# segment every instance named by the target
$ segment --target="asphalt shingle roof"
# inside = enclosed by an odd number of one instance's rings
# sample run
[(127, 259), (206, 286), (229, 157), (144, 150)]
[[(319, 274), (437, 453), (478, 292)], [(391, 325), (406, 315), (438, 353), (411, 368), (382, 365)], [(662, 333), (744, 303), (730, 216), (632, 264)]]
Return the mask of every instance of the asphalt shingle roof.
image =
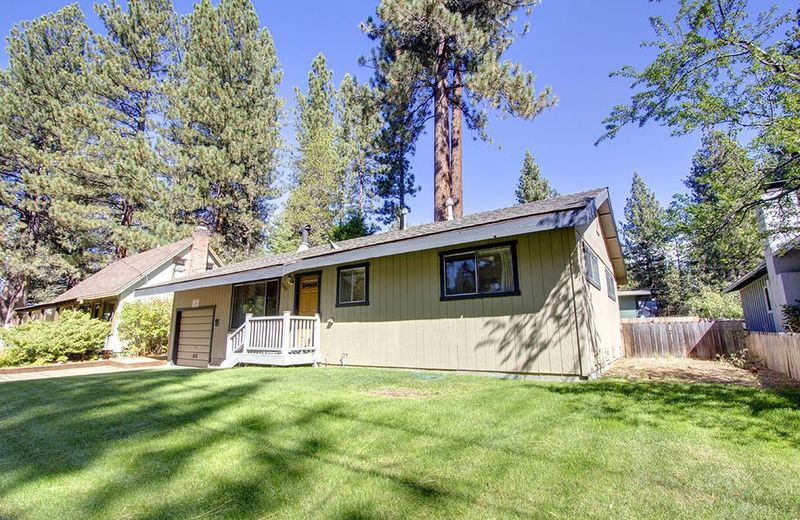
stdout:
[(160, 265), (172, 258), (191, 245), (192, 239), (188, 238), (177, 242), (145, 251), (116, 261), (81, 282), (48, 302), (46, 303), (51, 304), (81, 299), (86, 300), (103, 296), (116, 295), (120, 293), (141, 277), (145, 276)]
[[(550, 198), (534, 202), (468, 215), (454, 220), (434, 222), (408, 228), (404, 230), (394, 230), (335, 243), (335, 249), (328, 244), (310, 248), (304, 251), (268, 255), (247, 260), (181, 279), (182, 282), (204, 279), (280, 265), (317, 256), (336, 254), (341, 252), (429, 235), (525, 217), (583, 208), (594, 199), (606, 192), (606, 187), (587, 191)], [(158, 285), (166, 285), (173, 282), (166, 282)]]

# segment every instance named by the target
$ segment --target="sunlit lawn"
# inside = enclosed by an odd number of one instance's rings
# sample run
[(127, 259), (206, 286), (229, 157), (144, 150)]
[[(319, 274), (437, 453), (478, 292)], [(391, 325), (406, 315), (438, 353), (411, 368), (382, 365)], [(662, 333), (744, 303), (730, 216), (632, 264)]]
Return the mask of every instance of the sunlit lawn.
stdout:
[(552, 518), (800, 518), (800, 395), (724, 386), (612, 381), (562, 384), (438, 374), (344, 368), (294, 369), (242, 368), (216, 371), (168, 370), (0, 384), (0, 518), (307, 518), (446, 518), (529, 517)]

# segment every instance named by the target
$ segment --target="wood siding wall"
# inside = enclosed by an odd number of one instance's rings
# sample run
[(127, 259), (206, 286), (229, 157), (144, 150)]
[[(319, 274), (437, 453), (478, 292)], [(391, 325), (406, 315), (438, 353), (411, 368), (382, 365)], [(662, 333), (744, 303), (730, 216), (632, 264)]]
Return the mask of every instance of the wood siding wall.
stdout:
[(795, 380), (800, 380), (800, 335), (796, 334), (752, 332), (747, 335), (746, 345), (750, 356), (756, 358), (765, 363), (768, 368), (785, 374)]
[(745, 320), (748, 330), (766, 332), (776, 332), (775, 325), (772, 314), (767, 307), (764, 289), (768, 286), (768, 277), (765, 275), (743, 288), (740, 292), (741, 299)]
[(627, 357), (651, 358), (656, 357), (689, 357), (714, 361), (718, 355), (729, 355), (745, 347), (746, 335), (742, 320), (708, 321), (677, 319), (673, 321), (662, 319), (654, 320), (643, 318), (622, 321), (621, 328)]
[[(576, 232), (573, 227), (512, 237), (516, 242), (520, 295), (440, 301), (440, 249), (370, 259), (369, 264), (369, 306), (336, 307), (336, 266), (323, 268), (321, 280), (321, 352), (323, 363), (348, 365), (534, 374), (574, 377), (591, 374), (589, 356), (582, 362), (578, 335), (588, 339), (599, 334), (580, 329), (576, 293), (583, 290), (583, 276)], [(199, 305), (215, 305), (219, 326), (215, 327), (211, 363), (219, 363), (224, 357), (231, 298), (231, 285), (175, 293), (175, 308), (190, 307), (195, 299)], [(281, 287), (280, 310), (294, 310), (294, 288), (283, 281)], [(475, 246), (508, 241), (507, 239), (471, 244)], [(459, 244), (452, 249), (460, 249), (471, 245)], [(597, 320), (608, 319), (605, 312)]]
[[(600, 273), (600, 287), (593, 286), (585, 276), (586, 269), (582, 252), (576, 256), (574, 269), (576, 273), (576, 300), (579, 326), (581, 331), (581, 344), (587, 346), (583, 350), (585, 359), (584, 364), (589, 374), (596, 374), (624, 355), (624, 349), (619, 327), (620, 313), (618, 302), (608, 296), (608, 284), (605, 272), (607, 268), (613, 273), (612, 264), (598, 220), (595, 219), (586, 226), (577, 230), (578, 240), (583, 240), (598, 257)], [(616, 281), (614, 289), (616, 295)]]

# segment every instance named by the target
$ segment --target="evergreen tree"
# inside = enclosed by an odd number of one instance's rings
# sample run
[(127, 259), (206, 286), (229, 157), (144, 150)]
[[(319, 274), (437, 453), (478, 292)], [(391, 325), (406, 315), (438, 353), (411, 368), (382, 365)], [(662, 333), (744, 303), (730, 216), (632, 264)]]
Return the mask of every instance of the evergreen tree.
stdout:
[(379, 160), (380, 140), (380, 133), (383, 123), (377, 95), (368, 85), (363, 85), (346, 73), (338, 91), (336, 102), (338, 125), (338, 134), (337, 139), (339, 154), (344, 163), (347, 212), (356, 213), (366, 223), (376, 211), (377, 198), (376, 187), (377, 176), (383, 167)]
[(694, 156), (690, 174), (684, 182), (689, 190), (689, 194), (676, 196), (674, 207), (677, 230), (688, 239), (691, 250), (691, 259), (699, 282), (718, 290), (754, 268), (763, 256), (763, 244), (754, 210), (739, 211), (740, 200), (753, 192), (760, 192), (760, 182), (753, 163), (743, 148), (731, 137), (721, 132), (711, 131), (704, 136), (701, 149)]
[(463, 214), (461, 158), (462, 152), (462, 119), (484, 139), (489, 139), (486, 132), (487, 108), (493, 108), (518, 117), (532, 118), (553, 103), (549, 89), (537, 94), (533, 87), (534, 74), (523, 72), (520, 64), (502, 60), (503, 55), (520, 34), (515, 30), (516, 12), (521, 9), (530, 9), (536, 2), (528, 0), (489, 0), (479, 1), (451, 0), (382, 0), (377, 10), (377, 19), (368, 19), (363, 28), (370, 38), (378, 41), (378, 48), (372, 52), (370, 60), (379, 83), (385, 85), (384, 94), (387, 100), (423, 112), (425, 120), (432, 111), (434, 122), (434, 216), (437, 221), (446, 217), (445, 199), (452, 197), (455, 203), (454, 211), (457, 217)]
[(106, 34), (97, 37), (100, 60), (93, 79), (100, 97), (99, 109), (106, 123), (97, 146), (99, 162), (95, 183), (104, 204), (108, 207), (109, 217), (107, 221), (108, 233), (118, 259), (131, 252), (139, 252), (176, 237), (176, 231), (168, 212), (168, 196), (164, 173), (166, 168), (155, 147), (155, 141), (164, 117), (163, 88), (169, 66), (173, 64), (178, 23), (171, 0), (128, 0), (126, 10), (113, 0), (109, 4), (97, 5), (95, 9), (105, 26)]
[(634, 173), (631, 190), (624, 209), (625, 222), (622, 226), (623, 234), (622, 247), (628, 273), (629, 285), (652, 290), (659, 301), (665, 288), (665, 278), (668, 266), (667, 261), (668, 231), (666, 227), (666, 212), (656, 198), (654, 192), (648, 188), (638, 173)]
[(306, 224), (310, 225), (309, 244), (316, 245), (323, 243), (336, 223), (345, 216), (347, 192), (345, 162), (340, 153), (337, 137), (339, 131), (335, 116), (336, 91), (332, 79), (333, 73), (327, 68), (325, 56), (320, 54), (314, 58), (308, 78), (307, 94), (296, 88), (296, 131), (297, 151), (293, 161), (291, 189), (275, 236), (271, 238), (270, 245), (274, 251), (294, 250), (299, 242), (299, 229)]
[(260, 29), (258, 18), (250, 0), (221, 0), (216, 8), (207, 0), (202, 0), (195, 7), (187, 22), (182, 61), (173, 73), (167, 90), (169, 127), (168, 134), (174, 159), (175, 213), (180, 222), (205, 224), (212, 232), (217, 250), (229, 260), (251, 256), (260, 252), (266, 240), (266, 230), (273, 210), (271, 202), (280, 194), (276, 184), (281, 148), (280, 125), (283, 103), (277, 92), (281, 71), (271, 35), (266, 29)]
[(92, 35), (78, 7), (72, 5), (31, 22), (25, 22), (13, 29), (7, 40), (9, 67), (0, 72), (0, 226), (0, 247), (2, 287), (1, 311), (5, 320), (13, 304), (28, 301), (43, 301), (77, 282), (84, 272), (96, 270), (98, 264), (104, 263), (109, 252), (97, 230), (103, 215), (94, 203), (92, 191), (78, 181), (82, 172), (88, 169), (85, 146), (92, 136), (89, 62), (94, 60), (91, 47)]
[(515, 194), (516, 194), (517, 202), (521, 204), (540, 200), (555, 196), (558, 194), (550, 185), (547, 179), (541, 175), (540, 169), (534, 158), (530, 152), (526, 151), (522, 168), (520, 174), (518, 185)]

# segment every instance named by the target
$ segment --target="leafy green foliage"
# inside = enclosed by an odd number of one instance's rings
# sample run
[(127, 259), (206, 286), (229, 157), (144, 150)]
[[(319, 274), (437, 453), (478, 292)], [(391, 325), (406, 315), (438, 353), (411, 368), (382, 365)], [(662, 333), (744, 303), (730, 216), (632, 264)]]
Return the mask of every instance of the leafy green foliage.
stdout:
[(657, 39), (645, 44), (659, 51), (654, 60), (641, 71), (627, 65), (614, 74), (630, 79), (635, 92), (629, 104), (615, 107), (605, 121), (606, 133), (599, 139), (614, 138), (625, 125), (655, 122), (670, 127), (674, 134), (684, 134), (697, 130), (724, 129), (737, 138), (751, 138), (747, 151), (752, 161), (751, 170), (744, 178), (758, 181), (746, 184), (756, 188), (742, 191), (740, 200), (720, 219), (731, 220), (733, 214), (763, 203), (761, 197), (765, 184), (780, 179), (786, 183), (772, 198), (779, 199), (794, 193), (800, 186), (800, 42), (800, 11), (794, 5), (782, 11), (774, 6), (754, 15), (746, 0), (681, 0), (676, 15), (671, 22), (659, 17), (650, 20)]
[(122, 307), (119, 317), (118, 333), (120, 340), (124, 342), (126, 352), (135, 355), (159, 355), (167, 353), (168, 340), (172, 311), (172, 300), (168, 298), (140, 300), (125, 303)]
[(786, 304), (782, 305), (782, 310), (786, 331), (792, 333), (800, 333), (800, 301), (796, 301), (796, 304)]
[(743, 319), (741, 302), (738, 294), (734, 293), (723, 293), (718, 290), (707, 287), (702, 287), (697, 293), (689, 298), (686, 303), (687, 309), (689, 314), (708, 319)]
[(673, 233), (683, 236), (688, 243), (690, 252), (690, 261), (697, 283), (707, 284), (719, 289), (753, 269), (762, 258), (764, 245), (754, 210), (737, 211), (743, 196), (758, 190), (759, 181), (754, 172), (753, 165), (746, 152), (737, 142), (721, 132), (710, 132), (704, 136), (702, 148), (695, 154), (691, 171), (684, 183), (689, 190), (688, 194), (676, 195), (672, 209)]
[(175, 211), (180, 221), (205, 224), (212, 233), (213, 244), (226, 260), (233, 260), (257, 254), (265, 244), (267, 225), (272, 209), (271, 203), (279, 194), (276, 184), (282, 142), (280, 134), (283, 101), (276, 92), (282, 75), (272, 37), (267, 29), (262, 29), (251, 1), (223, 0), (215, 8), (209, 0), (201, 0), (186, 21), (185, 38), (182, 42), (183, 59), (172, 73), (167, 90), (169, 127), (167, 133), (174, 159)]
[(547, 179), (542, 176), (540, 169), (534, 158), (530, 152), (526, 151), (515, 195), (518, 203), (526, 203), (541, 200), (558, 195), (557, 191), (551, 187)]
[(10, 365), (41, 364), (59, 362), (88, 360), (96, 358), (100, 352), (110, 331), (110, 322), (93, 319), (86, 313), (75, 311), (63, 311), (56, 321), (34, 321), (0, 331), (0, 335), (5, 345), (3, 352), (4, 362)]
[(334, 242), (351, 239), (373, 234), (377, 231), (377, 227), (368, 223), (362, 214), (352, 211), (347, 213), (342, 221), (333, 226), (329, 235), (329, 239)]
[(638, 173), (634, 173), (630, 193), (624, 209), (625, 222), (622, 227), (622, 246), (629, 277), (629, 285), (638, 288), (651, 289), (657, 298), (664, 285), (664, 278), (667, 267), (666, 251), (668, 239), (668, 231), (665, 226), (666, 212)]

